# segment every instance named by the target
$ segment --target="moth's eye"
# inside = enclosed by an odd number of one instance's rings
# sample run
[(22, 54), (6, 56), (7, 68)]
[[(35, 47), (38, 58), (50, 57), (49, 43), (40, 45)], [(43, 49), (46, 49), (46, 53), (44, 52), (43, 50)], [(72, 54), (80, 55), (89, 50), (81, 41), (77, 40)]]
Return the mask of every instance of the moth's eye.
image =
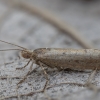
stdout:
[(27, 58), (29, 58), (29, 55), (27, 53)]

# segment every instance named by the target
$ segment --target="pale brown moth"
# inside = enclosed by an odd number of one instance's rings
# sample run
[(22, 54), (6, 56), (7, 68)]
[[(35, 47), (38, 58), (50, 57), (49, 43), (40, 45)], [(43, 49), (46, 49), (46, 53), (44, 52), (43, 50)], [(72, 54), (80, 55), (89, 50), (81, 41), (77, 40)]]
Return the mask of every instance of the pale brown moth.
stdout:
[[(44, 91), (47, 85), (49, 78), (48, 80), (48, 76), (45, 70), (44, 71), (44, 66), (46, 66), (52, 68), (57, 68), (59, 70), (65, 69), (69, 68), (75, 70), (83, 70), (81, 71), (88, 69), (94, 70), (95, 69), (99, 69), (100, 71), (100, 50), (96, 49), (71, 49), (55, 48), (41, 48), (33, 50), (30, 50), (20, 46), (10, 43), (0, 40), (2, 42), (16, 46), (20, 48), (21, 49), (12, 49), (0, 50), (0, 51), (15, 50), (20, 50), (21, 52), (21, 56), (26, 59), (29, 59), (28, 63), (22, 68), (25, 68), (32, 60), (32, 63), (30, 67), (30, 71), (33, 64), (35, 60), (35, 63), (41, 67), (45, 75), (47, 81), (46, 81), (43, 91)], [(27, 73), (28, 74), (24, 77), (25, 78), (18, 83), (18, 84), (23, 82), (27, 76), (28, 75), (32, 72), (31, 71)]]

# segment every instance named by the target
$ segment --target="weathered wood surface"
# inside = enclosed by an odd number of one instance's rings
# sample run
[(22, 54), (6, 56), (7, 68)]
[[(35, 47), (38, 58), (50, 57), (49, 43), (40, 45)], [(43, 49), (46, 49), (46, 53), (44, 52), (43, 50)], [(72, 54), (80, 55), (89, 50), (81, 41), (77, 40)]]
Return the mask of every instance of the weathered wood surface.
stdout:
[[(31, 15), (25, 11), (19, 9), (11, 8), (10, 8), (1, 2), (0, 3), (0, 22), (0, 39), (20, 45), (27, 48), (32, 49), (51, 47), (68, 48), (81, 48), (75, 41), (68, 36), (60, 33), (63, 33), (49, 23), (41, 19), (41, 17), (37, 17), (36, 15)], [(87, 3), (80, 1), (54, 0), (31, 0), (31, 2), (35, 5), (39, 7), (42, 7), (47, 9), (54, 13), (66, 22), (67, 22), (81, 32), (83, 36), (91, 42), (95, 48), (100, 48), (100, 21), (99, 17), (100, 17), (99, 11), (100, 7), (99, 5), (99, 1), (95, 2)], [(18, 58), (18, 52), (16, 51), (11, 51), (7, 52), (0, 52), (0, 74), (1, 78), (0, 81), (0, 97), (1, 97), (9, 95), (9, 96), (17, 94), (16, 89), (16, 85), (28, 71), (29, 70), (29, 66), (26, 68), (22, 70), (16, 70), (16, 68), (24, 66), (26, 62), (22, 62), (22, 60)], [(46, 91), (47, 95), (54, 99), (61, 100), (70, 99), (79, 100), (83, 100), (87, 98), (93, 94), (93, 92), (88, 89), (84, 90), (82, 90), (86, 88), (75, 85), (63, 84), (63, 85), (51, 88), (48, 88)], [(63, 71), (59, 72), (55, 70), (49, 69), (47, 71), (49, 75), (50, 81), (49, 85), (60, 84), (58, 83), (65, 82), (80, 83), (84, 84), (87, 80), (90, 74), (90, 73), (85, 72), (69, 71)], [(21, 84), (18, 90), (18, 93), (25, 94), (23, 93), (28, 93), (32, 91), (37, 91), (43, 88), (45, 82), (45, 78), (41, 69), (37, 69), (33, 74), (29, 75), (29, 76), (25, 82)], [(24, 95), (23, 100), (29, 100), (33, 98), (37, 100), (44, 100), (44, 98), (47, 98), (45, 94), (39, 93), (38, 95), (38, 93), (31, 96), (25, 96)], [(16, 48), (9, 45), (8, 44), (0, 43), (0, 49), (11, 48)], [(99, 86), (100, 84), (100, 72), (98, 72), (95, 77), (95, 81)], [(14, 63), (4, 66), (4, 63), (6, 63), (10, 61), (14, 61)], [(12, 79), (11, 77), (17, 77)], [(33, 68), (36, 67), (34, 64)], [(8, 15), (6, 13), (9, 11)], [(7, 16), (2, 16), (5, 14)], [(8, 77), (7, 79), (4, 77)]]

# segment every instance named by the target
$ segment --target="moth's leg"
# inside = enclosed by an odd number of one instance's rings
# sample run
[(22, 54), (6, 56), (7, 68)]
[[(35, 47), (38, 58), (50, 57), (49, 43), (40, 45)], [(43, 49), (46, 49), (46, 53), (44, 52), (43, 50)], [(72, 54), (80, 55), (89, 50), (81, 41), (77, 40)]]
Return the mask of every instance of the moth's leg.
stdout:
[(92, 100), (95, 100), (96, 96), (97, 98), (98, 93), (100, 90), (99, 86), (98, 88), (95, 84), (92, 84), (92, 81), (97, 71), (97, 68), (94, 69), (96, 70), (93, 70), (88, 79), (88, 80), (85, 85), (86, 85), (86, 87), (92, 90), (94, 91), (92, 92), (94, 92), (92, 96), (91, 95)]
[[(33, 71), (33, 70), (31, 70), (34, 63), (34, 62), (33, 60), (31, 66), (30, 66), (30, 70), (27, 73), (24, 78), (20, 82), (17, 83), (17, 85), (21, 84), (23, 82), (25, 81), (26, 78), (27, 78), (27, 76), (31, 73), (31, 71)], [(28, 63), (29, 64), (29, 63)], [(34, 70), (35, 70), (35, 69)]]
[(96, 86), (92, 84), (92, 81), (97, 71), (97, 68), (95, 68), (90, 75), (87, 82), (85, 84), (86, 86), (93, 90), (97, 90), (97, 87)]
[(27, 64), (20, 68), (15, 68), (18, 69), (22, 69), (26, 67), (27, 67), (31, 60), (31, 58), (27, 63)]
[(90, 83), (91, 83), (91, 82), (95, 75), (97, 71), (97, 68), (93, 70), (90, 75), (88, 79), (87, 84)]
[(43, 63), (42, 62), (38, 62), (43, 71), (44, 74), (46, 79), (46, 82), (42, 92), (45, 92), (45, 90), (49, 81), (48, 75), (46, 71), (43, 66)]
[[(6, 65), (14, 63), (16, 61), (12, 61), (12, 62), (3, 63)], [(3, 64), (2, 63), (2, 65), (3, 65)]]
[(47, 87), (49, 80), (48, 75), (46, 71), (47, 70), (45, 70), (43, 65), (46, 65), (41, 62), (38, 62), (41, 68), (42, 69), (45, 76), (46, 80), (45, 84), (42, 90), (39, 91), (42, 92), (43, 92), (45, 96), (47, 99), (47, 100), (51, 100), (51, 98), (47, 95), (45, 91)]

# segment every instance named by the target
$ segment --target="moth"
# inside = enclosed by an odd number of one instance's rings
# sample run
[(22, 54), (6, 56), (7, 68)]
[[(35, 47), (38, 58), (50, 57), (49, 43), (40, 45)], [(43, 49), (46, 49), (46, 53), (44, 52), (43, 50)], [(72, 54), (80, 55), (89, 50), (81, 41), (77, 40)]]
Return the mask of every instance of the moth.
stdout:
[[(24, 65), (24, 69), (32, 60), (32, 63), (31, 68), (35, 60), (35, 63), (41, 67), (44, 73), (47, 80), (44, 88), (45, 89), (49, 79), (48, 78), (47, 72), (45, 71), (44, 66), (46, 66), (52, 68), (57, 68), (58, 70), (67, 69), (67, 68), (75, 70), (83, 70), (81, 71), (88, 69), (92, 69), (90, 70), (96, 69), (94, 68), (100, 69), (100, 50), (96, 49), (73, 49), (57, 48), (39, 48), (34, 50), (30, 50), (26, 48), (16, 45), (12, 43), (7, 42), (0, 40), (2, 42), (12, 45), (19, 47), (21, 49), (12, 49), (0, 50), (1, 51), (16, 50), (20, 50), (21, 54), (22, 57), (26, 59), (30, 59), (29, 60), (25, 66)], [(30, 73), (29, 71), (26, 76)], [(20, 84), (23, 80), (19, 82)], [(24, 80), (26, 78), (25, 76)]]

